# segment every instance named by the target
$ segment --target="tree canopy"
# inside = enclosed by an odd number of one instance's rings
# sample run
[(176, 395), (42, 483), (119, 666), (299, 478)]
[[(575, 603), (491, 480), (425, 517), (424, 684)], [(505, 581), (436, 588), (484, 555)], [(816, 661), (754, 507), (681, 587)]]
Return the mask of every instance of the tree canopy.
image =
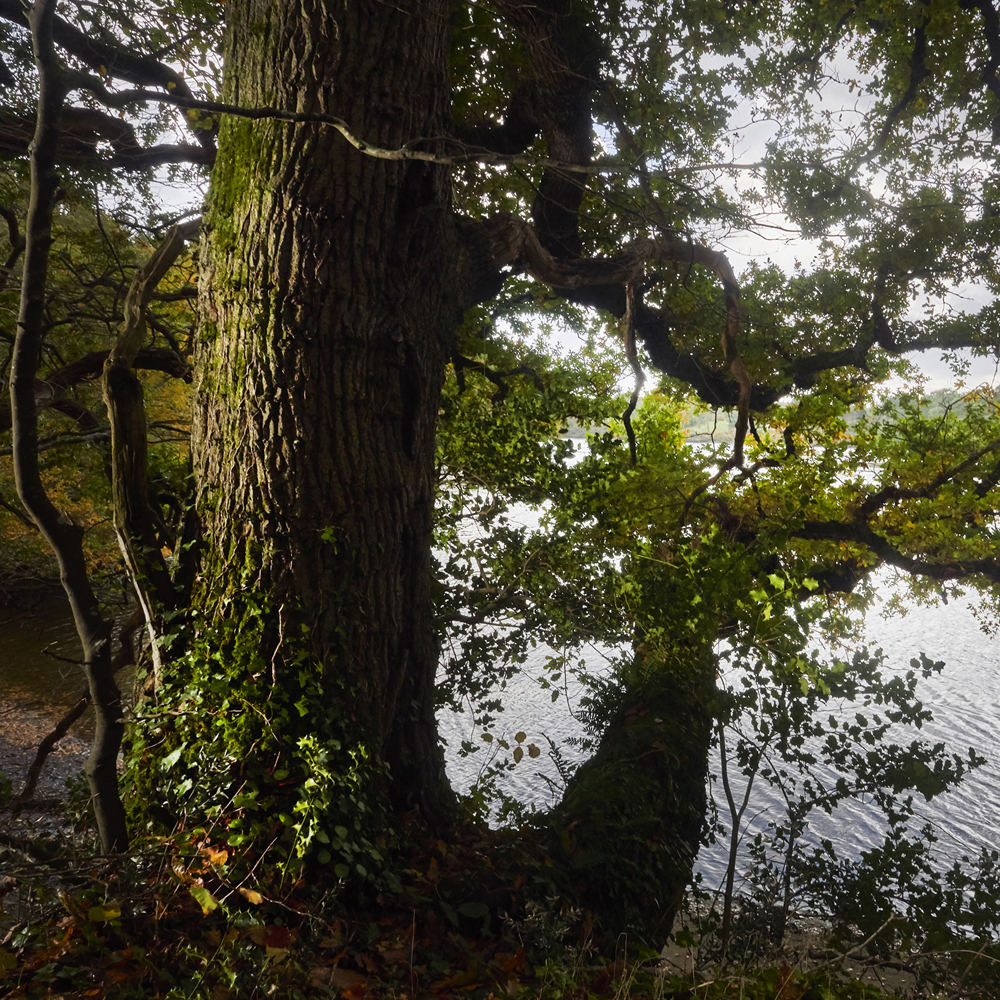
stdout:
[[(992, 1), (960, 2), (507, 2), (296, 7), (253, 1), (101, 5), (0, 0), (0, 218), (0, 336), (7, 345), (12, 466), (0, 467), (1, 530), (13, 545), (35, 523), (54, 546), (82, 635), (94, 701), (106, 715), (88, 774), (98, 803), (113, 802), (121, 709), (110, 663), (111, 632), (84, 569), (109, 548), (58, 494), (86, 467), (92, 510), (110, 512), (147, 627), (151, 682), (130, 738), (137, 813), (165, 826), (186, 815), (223, 823), (231, 847), (267, 844), (376, 892), (391, 883), (387, 845), (415, 811), (430, 828), (447, 829), (460, 810), (444, 778), (433, 707), (470, 701), (488, 737), (502, 683), (534, 643), (549, 644), (552, 691), (594, 641), (613, 651), (610, 675), (587, 678), (593, 754), (534, 833), (557, 872), (551, 884), (615, 928), (652, 940), (668, 931), (704, 830), (707, 753), (717, 726), (751, 704), (716, 681), (720, 661), (736, 662), (813, 709), (833, 692), (863, 690), (845, 648), (885, 566), (920, 600), (974, 589), (986, 628), (996, 627), (1000, 415), (995, 384), (973, 384), (969, 366), (1000, 353), (997, 288), (1000, 19)], [(943, 406), (931, 406), (913, 358), (943, 350), (959, 387)], [(136, 368), (178, 381), (152, 390), (150, 422), (170, 439), (148, 458)], [(902, 776), (890, 754), (870, 787), (920, 788), (919, 768)], [(105, 850), (127, 844), (125, 814), (113, 807), (101, 826)], [(973, 762), (943, 756), (934, 795)], [(193, 460), (184, 476), (187, 389), (192, 378)], [(565, 439), (570, 421), (589, 432), (580, 456)], [(509, 517), (514, 503), (537, 511), (537, 529)], [(729, 430), (696, 440), (706, 412)], [(812, 651), (819, 635), (835, 645), (828, 663)], [(905, 725), (912, 691), (893, 694)], [(108, 416), (90, 386), (101, 375)]]

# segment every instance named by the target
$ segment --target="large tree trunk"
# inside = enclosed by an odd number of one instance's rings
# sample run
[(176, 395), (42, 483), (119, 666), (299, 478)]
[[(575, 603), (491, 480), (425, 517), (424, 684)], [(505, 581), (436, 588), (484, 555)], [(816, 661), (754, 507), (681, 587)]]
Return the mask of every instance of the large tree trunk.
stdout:
[[(158, 753), (173, 749), (197, 769), (196, 794), (210, 797), (217, 778), (231, 840), (280, 836), (300, 854), (309, 850), (344, 876), (364, 850), (378, 858), (372, 813), (418, 811), (433, 823), (449, 817), (453, 802), (437, 740), (433, 691), (438, 652), (433, 619), (430, 555), (434, 488), (434, 432), (445, 363), (464, 303), (496, 290), (497, 272), (485, 229), (453, 218), (447, 168), (366, 157), (327, 127), (229, 118), (223, 121), (206, 222), (193, 443), (201, 533), (193, 605), (202, 616), (171, 690), (181, 690), (176, 739), (167, 734)], [(227, 7), (227, 102), (338, 115), (366, 142), (388, 149), (447, 132), (448, 3), (348, 3), (331, 19), (320, 0), (290, 6), (263, 0), (234, 0)], [(657, 793), (642, 809), (625, 851), (634, 862), (651, 837), (660, 838), (653, 872), (664, 886), (647, 905), (668, 916), (690, 871), (690, 845), (700, 829), (704, 762), (679, 758), (690, 729), (663, 723), (671, 693), (659, 690), (640, 710), (657, 721), (642, 738), (657, 756)], [(622, 843), (606, 825), (636, 819), (624, 800), (611, 809), (593, 808), (593, 794), (632, 768), (634, 727), (620, 741), (614, 733), (567, 798), (561, 819), (588, 843), (583, 854), (569, 850), (567, 891), (629, 926), (661, 924), (620, 901), (636, 872), (608, 886), (593, 876), (593, 860), (614, 866)], [(679, 787), (687, 796), (679, 821), (659, 814), (676, 808)]]
[[(430, 549), (434, 487), (434, 430), (448, 346), (461, 314), (455, 280), (457, 239), (446, 167), (389, 162), (360, 155), (331, 127), (227, 119), (223, 121), (207, 219), (194, 441), (197, 507), (204, 528), (195, 603), (205, 612), (206, 630), (228, 620), (237, 626), (225, 669), (264, 715), (275, 692), (296, 692), (298, 716), (282, 717), (279, 741), (294, 755), (297, 738), (317, 732), (361, 742), (371, 763), (388, 765), (390, 787), (382, 789), (395, 811), (418, 807), (427, 818), (447, 815), (451, 801), (433, 716), (433, 687), (438, 651), (432, 619)], [(227, 5), (226, 101), (340, 115), (367, 141), (389, 148), (446, 131), (448, 3), (344, 4), (331, 16), (320, 0), (288, 5), (267, 0), (235, 0)], [(261, 674), (271, 689), (261, 699)]]

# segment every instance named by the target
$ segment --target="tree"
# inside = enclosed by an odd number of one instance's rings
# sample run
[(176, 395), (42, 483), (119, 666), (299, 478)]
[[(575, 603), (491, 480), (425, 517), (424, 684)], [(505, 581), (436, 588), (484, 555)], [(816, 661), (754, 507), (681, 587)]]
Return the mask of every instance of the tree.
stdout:
[[(438, 421), (444, 372), (478, 365), (503, 387), (502, 352), (474, 336), (488, 320), (561, 299), (568, 315), (613, 317), (635, 373), (641, 360), (736, 418), (733, 446), (714, 470), (656, 450), (663, 408), (649, 405), (645, 439), (624, 419), (630, 454), (609, 438), (607, 473), (592, 476), (584, 506), (600, 526), (620, 531), (630, 592), (616, 603), (618, 638), (634, 647), (603, 713), (607, 729), (542, 836), (568, 874), (564, 887), (618, 925), (649, 933), (668, 923), (700, 838), (719, 638), (759, 621), (778, 590), (805, 608), (820, 594), (851, 593), (883, 562), (926, 580), (996, 583), (1000, 569), (990, 545), (999, 473), (995, 402), (984, 398), (966, 421), (931, 425), (915, 413), (847, 439), (838, 414), (907, 352), (936, 346), (987, 351), (998, 343), (993, 302), (976, 312), (906, 313), (915, 288), (944, 303), (955, 280), (995, 288), (993, 176), (982, 138), (994, 115), (991, 70), (1000, 47), (992, 5), (918, 4), (901, 15), (880, 3), (788, 9), (779, 4), (636, 4), (350, 5), (333, 17), (322, 3), (288, 6), (241, 0), (227, 4), (222, 101), (200, 95), (171, 64), (211, 22), (212, 5), (166, 4), (157, 12), (193, 27), (178, 50), (148, 30), (142, 11), (58, 13), (39, 0), (29, 21), (17, 0), (0, 0), (15, 85), (34, 86), (22, 49), (30, 26), (43, 93), (35, 115), (23, 104), (3, 113), (5, 150), (26, 151), (32, 127), (34, 172), (12, 409), (30, 424), (43, 303), (45, 234), (57, 189), (55, 164), (134, 171), (169, 162), (213, 163), (202, 245), (193, 435), (194, 503), (171, 579), (144, 522), (142, 472), (119, 468), (119, 484), (139, 486), (119, 533), (162, 651), (157, 694), (132, 758), (139, 786), (168, 809), (224, 819), (231, 844), (271, 842), (361, 879), (381, 861), (380, 831), (413, 811), (434, 828), (452, 823), (457, 805), (446, 780), (432, 712), (439, 647), (431, 553)], [(742, 276), (701, 236), (757, 224), (749, 213), (770, 197), (820, 248), (811, 272), (755, 265)], [(735, 95), (767, 103), (781, 124), (760, 164), (734, 164), (723, 148)], [(840, 54), (853, 50), (869, 108), (841, 127), (814, 98)], [(148, 106), (183, 108), (193, 142), (153, 144), (160, 118), (140, 140), (127, 117)], [(62, 550), (58, 514), (19, 485), (24, 503)], [(98, 637), (85, 657), (96, 664), (104, 633), (93, 614), (80, 627)], [(33, 435), (15, 429), (14, 451), (31, 463)], [(627, 900), (638, 870), (648, 871), (648, 899)], [(705, 567), (726, 582), (703, 608)], [(511, 580), (528, 608), (540, 598), (524, 576)], [(464, 597), (481, 622), (493, 611), (475, 592)], [(926, 531), (944, 509), (955, 519), (948, 532)], [(867, 480), (857, 467), (868, 448), (875, 458)]]

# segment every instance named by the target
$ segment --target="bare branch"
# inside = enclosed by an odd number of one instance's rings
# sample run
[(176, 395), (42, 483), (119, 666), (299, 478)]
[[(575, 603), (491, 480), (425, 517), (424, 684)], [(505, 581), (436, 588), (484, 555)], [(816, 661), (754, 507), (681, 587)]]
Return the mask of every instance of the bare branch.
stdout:
[(629, 443), (630, 459), (633, 468), (637, 463), (637, 448), (635, 436), (631, 421), (631, 417), (637, 405), (640, 392), (645, 381), (645, 374), (638, 360), (635, 338), (635, 288), (633, 282), (627, 282), (626, 288), (625, 345), (626, 356), (634, 374), (634, 385), (628, 405), (622, 416)]

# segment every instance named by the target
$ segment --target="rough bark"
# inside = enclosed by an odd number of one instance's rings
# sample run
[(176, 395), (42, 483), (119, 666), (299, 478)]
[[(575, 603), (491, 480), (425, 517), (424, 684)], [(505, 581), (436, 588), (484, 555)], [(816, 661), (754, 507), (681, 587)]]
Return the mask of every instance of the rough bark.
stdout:
[[(292, 638), (306, 636), (307, 652), (337, 689), (327, 704), (310, 704), (309, 713), (345, 714), (363, 733), (369, 752), (389, 765), (393, 805), (440, 818), (452, 804), (433, 718), (433, 687), (438, 651), (432, 616), (430, 546), (432, 522), (434, 428), (444, 367), (461, 308), (455, 280), (459, 245), (446, 168), (432, 164), (384, 162), (358, 155), (334, 130), (313, 125), (229, 120), (221, 129), (219, 161), (212, 178), (193, 440), (203, 538), (197, 600), (212, 621), (231, 613), (225, 601), (249, 591), (265, 600), (259, 654), (278, 687), (298, 672)], [(264, 104), (342, 115), (368, 140), (389, 147), (443, 132), (447, 116), (447, 3), (350, 5), (333, 19), (318, 0), (288, 7), (257, 0), (240, 0), (228, 7), (226, 100), (249, 106)]]

